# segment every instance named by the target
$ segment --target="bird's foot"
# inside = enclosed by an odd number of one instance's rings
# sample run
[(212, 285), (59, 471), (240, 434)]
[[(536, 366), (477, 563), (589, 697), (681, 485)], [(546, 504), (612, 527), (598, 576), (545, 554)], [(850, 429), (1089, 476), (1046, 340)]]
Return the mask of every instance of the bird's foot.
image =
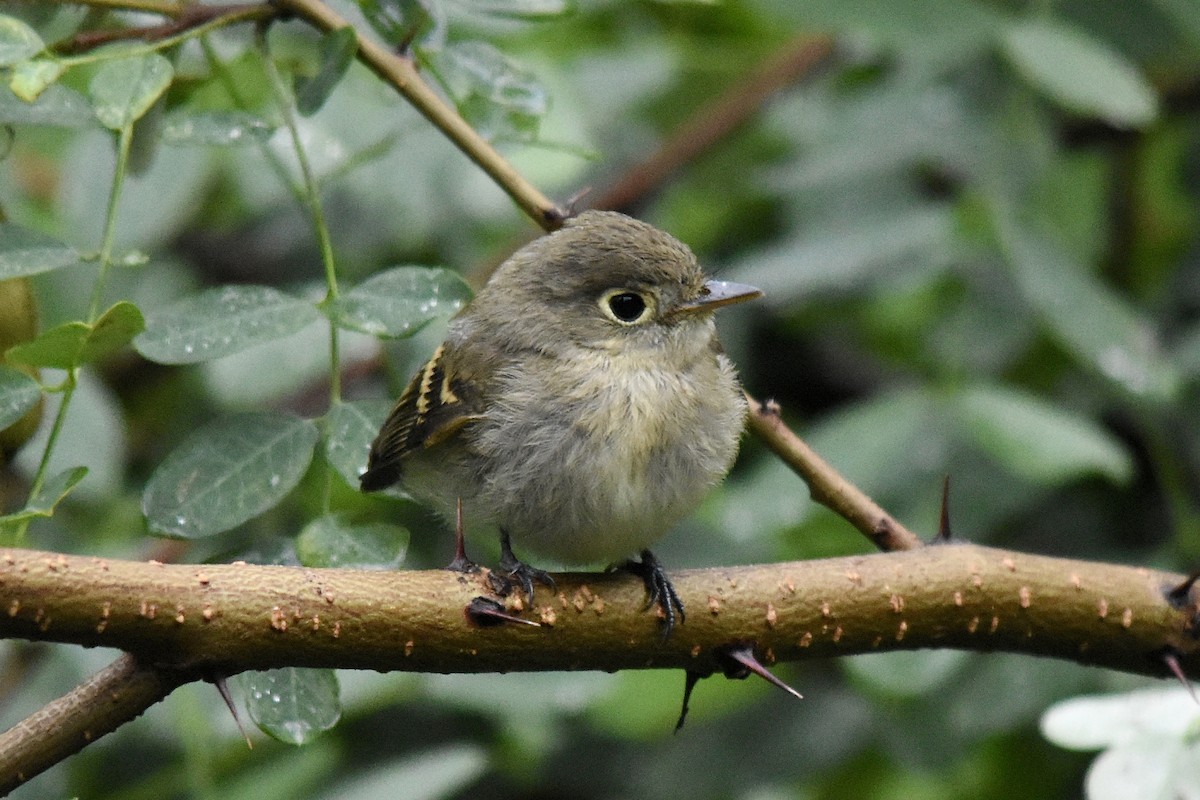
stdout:
[(498, 566), (498, 572), (491, 573), (489, 579), (497, 593), (505, 596), (511, 592), (514, 584), (519, 585), (524, 591), (530, 605), (534, 602), (534, 582), (540, 583), (555, 591), (556, 583), (550, 573), (531, 566), (519, 560), (512, 551), (511, 543), (508, 533), (501, 529), (501, 555)]
[(640, 561), (626, 561), (622, 568), (641, 578), (645, 585), (648, 598), (644, 610), (656, 605), (661, 609), (662, 615), (661, 623), (663, 628), (662, 637), (664, 641), (670, 637), (676, 622), (676, 616), (682, 625), (686, 616), (683, 603), (657, 558), (648, 550), (642, 550)]

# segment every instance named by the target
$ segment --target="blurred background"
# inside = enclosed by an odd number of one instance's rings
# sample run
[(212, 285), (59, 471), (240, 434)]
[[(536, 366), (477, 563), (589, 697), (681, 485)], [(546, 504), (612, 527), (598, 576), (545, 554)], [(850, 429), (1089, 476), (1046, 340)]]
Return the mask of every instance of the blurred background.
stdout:
[[(752, 395), (779, 400), (789, 423), (830, 462), (916, 532), (935, 531), (943, 476), (950, 475), (955, 536), (1000, 547), (1192, 572), (1200, 562), (1200, 6), (1188, 0), (989, 2), (982, 0), (750, 0), (738, 1), (364, 0), (334, 6), (381, 39), (410, 43), (425, 75), (537, 186), (560, 203), (617, 205), (685, 240), (715, 276), (761, 285), (765, 299), (721, 313), (721, 337)], [(1040, 715), (1064, 698), (1159, 685), (1148, 680), (1030, 657), (934, 650), (778, 666), (775, 671), (806, 695), (799, 703), (760, 682), (702, 681), (685, 728), (672, 734), (685, 680), (674, 672), (451, 676), (339, 672), (318, 681), (341, 698), (326, 732), (310, 715), (280, 743), (255, 730), (249, 751), (211, 685), (188, 685), (135, 721), (15, 793), (13, 797), (162, 798), (797, 798), (1067, 798), (1083, 796), (1092, 753), (1059, 748), (1039, 732)], [(260, 283), (319, 300), (323, 271), (309, 216), (293, 192), (294, 148), (274, 106), (246, 25), (170, 50), (175, 82), (137, 126), (129, 175), (121, 198), (108, 300), (130, 299), (148, 315), (207, 286)], [(272, 407), (318, 418), (328, 407), (328, 322), (316, 322), (288, 336), (202, 365), (164, 367), (128, 348), (83, 371), (54, 459), (90, 471), (53, 517), (31, 526), (29, 546), (141, 559), (296, 561), (295, 533), (316, 515), (329, 468), (320, 458), (279, 505), (223, 534), (181, 541), (147, 536), (141, 497), (156, 468), (197, 429), (230, 412)], [(445, 266), (478, 287), (491, 267), (537, 231), (496, 186), (368, 70), (355, 64), (297, 129), (315, 173), (344, 286), (396, 265)], [(0, 110), (0, 206), (10, 222), (51, 235), (85, 253), (97, 251), (114, 167), (113, 137), (86, 109), (86, 68), (54, 87), (79, 96), (86, 113), (34, 119), (5, 88)], [(869, 542), (812, 501), (797, 477), (748, 438), (732, 476), (655, 551), (670, 568), (868, 553)], [(0, 723), (6, 728), (114, 658), (112, 652), (0, 642)], [(343, 395), (380, 410), (443, 335), (444, 318), (385, 348), (365, 333), (342, 336)], [(365, 497), (335, 477), (333, 507), (361, 519), (403, 523), (411, 532), (402, 568), (436, 568), (451, 557), (451, 534), (429, 513), (400, 499)], [(52, 45), (88, 30), (153, 23), (154, 17), (38, 4), (9, 8)], [(82, 316), (95, 267), (79, 266), (33, 278), (43, 329)], [(270, 30), (271, 53), (286, 77), (319, 74), (323, 43), (310, 28), (293, 21)], [(20, 507), (44, 445), (53, 397), (41, 433), (0, 472), (0, 512)], [(186, 115), (236, 108), (253, 134), (236, 142), (179, 131)], [(1198, 784), (1200, 752), (1184, 743), (1170, 769)], [(1142, 780), (1166, 746), (1147, 746), (1132, 771)], [(237, 678), (235, 695), (261, 693), (262, 684)]]

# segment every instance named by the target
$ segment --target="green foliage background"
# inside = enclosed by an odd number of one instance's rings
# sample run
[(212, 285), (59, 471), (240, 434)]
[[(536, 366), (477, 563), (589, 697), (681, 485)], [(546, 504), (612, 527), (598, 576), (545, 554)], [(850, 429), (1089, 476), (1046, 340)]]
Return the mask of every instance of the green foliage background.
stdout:
[[(998, 2), (938, 0), (753, 0), (720, 2), (362, 1), (380, 35), (414, 39), (422, 66), (530, 180), (556, 199), (608, 184), (759, 63), (807, 32), (835, 34), (835, 56), (631, 210), (689, 243), (714, 274), (763, 286), (766, 299), (723, 312), (722, 337), (752, 394), (779, 399), (795, 429), (850, 478), (916, 531), (934, 530), (942, 475), (952, 475), (955, 534), (977, 541), (1051, 554), (1193, 569), (1200, 563), (1200, 7), (1185, 0)], [(388, 273), (386, 289), (366, 281), (395, 265), (426, 265), (478, 276), (533, 231), (501, 191), (365, 68), (347, 61), (346, 41), (294, 22), (272, 26), (269, 51), (297, 100), (296, 133), (316, 180), (343, 294), (333, 303), (287, 127), (247, 24), (166, 50), (132, 80), (117, 60), (73, 64), (33, 106), (1, 89), (0, 277), (34, 272), (43, 331), (65, 324), (61, 339), (8, 361), (43, 366), (42, 384), (77, 383), (39, 498), (27, 498), (49, 427), (0, 475), (3, 506), (34, 547), (114, 556), (434, 567), (449, 559), (451, 542), (442, 524), (402, 499), (361, 497), (351, 487), (360, 445), (412, 369), (433, 349), (452, 301), (430, 312), (429, 297), (466, 297), (450, 272)], [(300, 749), (261, 737), (249, 752), (210, 686), (191, 686), (14, 795), (20, 797), (394, 797), (985, 798), (1078, 796), (1090, 756), (1057, 749), (1037, 733), (1038, 716), (1053, 702), (1079, 693), (1131, 689), (1146, 682), (1063, 663), (1000, 655), (919, 651), (777, 668), (807, 696), (800, 704), (765, 686), (711, 679), (698, 686), (686, 728), (672, 736), (684, 676), (661, 673), (464, 676), (271, 673), (243, 685), (261, 725)], [(868, 550), (866, 541), (810, 500), (797, 478), (750, 440), (732, 477), (657, 553), (675, 567), (819, 557)], [(109, 660), (113, 654), (4, 642), (1, 720), (7, 727)], [(214, 468), (250, 439), (262, 446), (237, 464), (241, 495), (199, 499), (187, 511), (238, 508), (195, 529), (175, 505), (178, 466)], [(51, 46), (115, 21), (105, 13), (48, 3), (8, 8)], [(6, 79), (34, 74), (41, 47), (0, 30)], [(37, 402), (27, 376), (0, 372), (0, 412)], [(129, 135), (128, 167), (114, 219), (106, 212), (121, 137)], [(329, 321), (340, 327), (341, 388), (330, 400)], [(194, 360), (172, 325), (216, 327)], [(91, 297), (107, 222), (113, 222), (103, 297)], [(382, 377), (372, 364), (378, 334), (389, 338)], [(372, 306), (382, 294), (414, 307)]]

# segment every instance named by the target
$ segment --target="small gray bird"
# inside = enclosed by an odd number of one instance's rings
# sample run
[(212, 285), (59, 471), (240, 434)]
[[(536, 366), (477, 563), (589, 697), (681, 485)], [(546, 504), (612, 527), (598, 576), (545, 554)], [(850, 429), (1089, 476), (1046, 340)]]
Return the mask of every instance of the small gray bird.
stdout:
[[(761, 295), (754, 287), (706, 279), (691, 251), (673, 237), (645, 223), (614, 212), (587, 211), (514, 253), (452, 323), (445, 341), (406, 387), (372, 445), (367, 468), (360, 479), (363, 492), (397, 484), (452, 519), (459, 501), (467, 522), (496, 524), (501, 537), (501, 574), (522, 586), (532, 602), (534, 580), (552, 586), (551, 576), (516, 559), (511, 542), (567, 564), (614, 563), (639, 552), (641, 560), (623, 565), (645, 580), (650, 604), (662, 607), (665, 636), (685, 613), (682, 602), (648, 547), (691, 511), (732, 466), (745, 420), (746, 404), (733, 367), (716, 338), (713, 310)], [(460, 545), (457, 568), (468, 567)]]

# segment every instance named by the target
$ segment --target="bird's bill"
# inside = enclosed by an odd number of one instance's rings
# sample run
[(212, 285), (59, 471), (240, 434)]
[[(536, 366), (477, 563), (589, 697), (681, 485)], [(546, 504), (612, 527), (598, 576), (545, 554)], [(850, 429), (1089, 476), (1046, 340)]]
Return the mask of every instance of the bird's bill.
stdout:
[(702, 294), (694, 300), (682, 304), (673, 309), (672, 313), (691, 313), (701, 311), (709, 311), (724, 306), (743, 302), (762, 296), (763, 292), (756, 287), (744, 284), (715, 280), (710, 280), (705, 282)]

